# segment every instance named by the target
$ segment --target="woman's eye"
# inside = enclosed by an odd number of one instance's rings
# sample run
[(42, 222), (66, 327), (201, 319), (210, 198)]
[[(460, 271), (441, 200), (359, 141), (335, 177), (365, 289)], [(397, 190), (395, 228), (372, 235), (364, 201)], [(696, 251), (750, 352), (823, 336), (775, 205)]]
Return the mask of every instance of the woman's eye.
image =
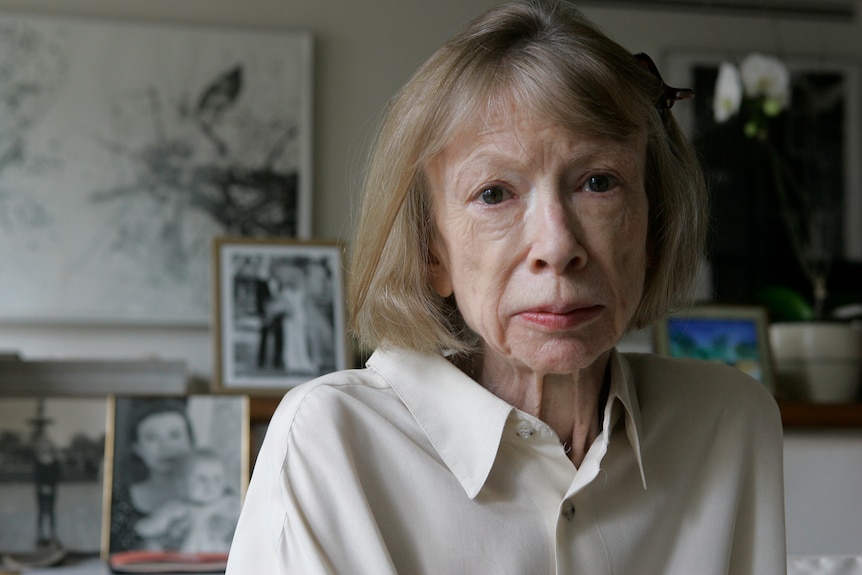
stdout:
[(498, 204), (506, 199), (510, 194), (503, 188), (498, 186), (494, 186), (483, 190), (480, 197), (483, 202), (489, 205)]
[(611, 176), (607, 175), (595, 175), (590, 177), (587, 179), (586, 186), (587, 190), (593, 192), (605, 192), (611, 189), (617, 185), (617, 180)]

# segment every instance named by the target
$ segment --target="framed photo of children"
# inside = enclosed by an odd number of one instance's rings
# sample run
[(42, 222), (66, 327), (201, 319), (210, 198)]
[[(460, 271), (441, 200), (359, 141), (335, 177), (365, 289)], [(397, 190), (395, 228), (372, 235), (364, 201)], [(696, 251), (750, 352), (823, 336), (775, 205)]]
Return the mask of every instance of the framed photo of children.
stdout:
[(200, 566), (197, 562), (204, 561), (215, 567), (223, 566), (239, 515), (241, 501), (247, 487), (249, 452), (249, 409), (247, 396), (207, 395), (184, 396), (127, 396), (111, 398), (109, 402), (102, 538), (102, 555), (115, 571), (127, 571), (140, 562), (159, 564), (169, 558), (178, 563)]
[(723, 362), (744, 371), (762, 383), (775, 394), (775, 388), (769, 344), (767, 315), (765, 308), (758, 306), (703, 305), (690, 308), (668, 315), (654, 326), (655, 349), (657, 353), (673, 357), (692, 358)]
[(347, 363), (342, 272), (342, 249), (338, 243), (266, 238), (241, 238), (219, 237), (214, 240), (215, 363), (213, 381), (215, 391), (234, 392), (283, 393), (286, 389), (329, 372), (345, 368)]

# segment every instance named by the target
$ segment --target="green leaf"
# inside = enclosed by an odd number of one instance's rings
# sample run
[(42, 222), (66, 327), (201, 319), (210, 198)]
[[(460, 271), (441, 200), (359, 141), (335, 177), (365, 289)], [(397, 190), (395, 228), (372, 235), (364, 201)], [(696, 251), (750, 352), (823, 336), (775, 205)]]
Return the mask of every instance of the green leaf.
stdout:
[(813, 309), (809, 302), (797, 291), (785, 286), (767, 286), (759, 290), (756, 295), (757, 302), (767, 307), (771, 321), (807, 321), (813, 318)]

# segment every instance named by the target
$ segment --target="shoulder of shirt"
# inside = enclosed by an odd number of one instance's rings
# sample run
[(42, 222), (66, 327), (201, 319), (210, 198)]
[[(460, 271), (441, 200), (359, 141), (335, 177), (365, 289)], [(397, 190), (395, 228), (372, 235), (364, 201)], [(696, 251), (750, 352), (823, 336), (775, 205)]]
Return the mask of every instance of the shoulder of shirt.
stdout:
[(337, 403), (339, 397), (354, 397), (357, 393), (370, 392), (377, 390), (383, 391), (390, 389), (390, 385), (372, 370), (365, 368), (336, 371), (326, 374), (292, 388), (281, 401), (273, 416), (273, 420), (294, 417), (297, 411), (304, 408), (311, 398), (316, 405), (320, 401), (324, 404)]
[(276, 449), (283, 452), (286, 448), (286, 443), (294, 433), (298, 424), (304, 423), (306, 429), (311, 428), (321, 430), (333, 427), (323, 423), (343, 420), (348, 414), (369, 413), (378, 409), (385, 404), (401, 404), (400, 400), (387, 381), (373, 370), (365, 368), (337, 371), (326, 374), (292, 388), (283, 397), (269, 422), (265, 440), (273, 441), (281, 446)]
[(716, 410), (723, 406), (731, 406), (737, 411), (759, 414), (772, 411), (777, 415), (778, 411), (775, 399), (766, 386), (740, 370), (720, 362), (692, 359), (672, 358), (646, 353), (625, 353), (625, 357), (629, 364), (638, 397), (641, 403), (653, 400), (667, 402), (679, 401), (689, 408), (695, 408), (699, 405), (708, 410)]

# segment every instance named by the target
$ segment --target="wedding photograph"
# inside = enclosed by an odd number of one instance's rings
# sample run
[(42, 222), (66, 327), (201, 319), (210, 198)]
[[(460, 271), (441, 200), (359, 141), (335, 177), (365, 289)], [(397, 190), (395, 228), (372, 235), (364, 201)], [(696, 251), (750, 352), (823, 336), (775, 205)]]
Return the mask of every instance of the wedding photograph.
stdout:
[(216, 238), (214, 243), (216, 322), (216, 366), (214, 379), (217, 391), (281, 391), (323, 374), (346, 367), (341, 248), (335, 243), (282, 239)]

